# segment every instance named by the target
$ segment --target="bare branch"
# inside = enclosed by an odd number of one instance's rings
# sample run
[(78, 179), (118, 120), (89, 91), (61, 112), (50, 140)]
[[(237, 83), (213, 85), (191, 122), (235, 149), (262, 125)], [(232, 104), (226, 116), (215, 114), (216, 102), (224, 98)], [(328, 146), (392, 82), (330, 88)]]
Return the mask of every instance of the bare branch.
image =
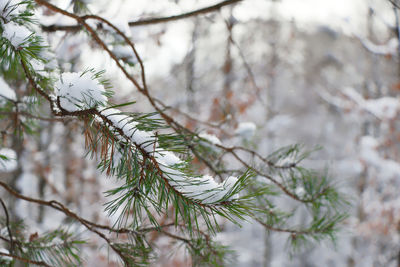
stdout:
[(8, 211), (6, 206), (3, 200), (0, 197), (0, 202), (3, 208), (6, 218), (6, 227), (9, 235), (10, 241), (11, 251), (13, 254), (15, 247), (15, 245), (11, 229), (10, 228), (10, 220)]
[(56, 121), (61, 122), (65, 121), (65, 118), (52, 118), (37, 116), (27, 112), (23, 111), (20, 111), (16, 112), (0, 112), (0, 115), (3, 115), (22, 116), (34, 119), (45, 121), (54, 122)]
[(154, 24), (162, 23), (183, 19), (188, 18), (190, 17), (217, 11), (223, 7), (229, 5), (231, 5), (239, 2), (243, 0), (226, 0), (217, 4), (207, 7), (199, 9), (189, 12), (178, 15), (166, 17), (156, 18), (145, 19), (137, 21), (131, 22), (129, 22), (129, 26), (136, 26)]
[(26, 263), (35, 265), (49, 267), (53, 267), (42, 261), (35, 261), (20, 257), (15, 255), (2, 252), (0, 252), (0, 256), (6, 257), (10, 257)]
[[(177, 15), (163, 17), (155, 18), (142, 19), (137, 21), (132, 21), (127, 24), (131, 27), (156, 24), (169, 22), (205, 14), (218, 11), (223, 7), (237, 3), (243, 0), (226, 0), (221, 2), (214, 5)], [(80, 25), (56, 25), (54, 24), (46, 26), (44, 25), (41, 26), (43, 31), (48, 32), (63, 31), (74, 32), (78, 31), (83, 27)]]

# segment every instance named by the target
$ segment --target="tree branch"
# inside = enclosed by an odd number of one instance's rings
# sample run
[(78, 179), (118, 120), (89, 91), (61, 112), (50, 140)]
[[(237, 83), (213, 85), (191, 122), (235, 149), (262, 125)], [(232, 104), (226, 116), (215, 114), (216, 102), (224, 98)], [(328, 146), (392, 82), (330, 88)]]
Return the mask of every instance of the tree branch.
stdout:
[[(214, 5), (202, 8), (188, 12), (177, 15), (163, 17), (155, 18), (142, 19), (137, 21), (132, 21), (127, 24), (131, 27), (139, 26), (156, 24), (165, 23), (178, 20), (209, 13), (218, 11), (223, 7), (237, 3), (243, 0), (226, 0), (221, 2)], [(83, 27), (80, 25), (58, 25), (54, 24), (49, 26), (42, 25), (41, 27), (43, 31), (48, 32), (63, 31), (74, 32), (78, 31)]]
[(14, 239), (12, 233), (10, 226), (10, 222), (9, 215), (7, 208), (3, 200), (0, 197), (0, 202), (3, 208), (6, 218), (6, 227), (9, 235), (10, 241), (10, 249), (12, 253), (14, 253), (15, 247)]
[[(53, 11), (75, 19), (76, 21), (84, 26), (95, 41), (99, 44), (101, 48), (107, 52), (127, 78), (129, 79), (138, 90), (141, 93), (145, 96), (153, 107), (173, 130), (178, 133), (186, 132), (194, 134), (194, 133), (179, 123), (163, 111), (161, 107), (159, 107), (155, 98), (151, 96), (148, 90), (145, 78), (144, 65), (131, 40), (113, 24), (107, 20), (101, 17), (95, 15), (79, 16), (59, 8), (51, 4), (44, 0), (35, 0), (35, 2), (48, 8)], [(135, 78), (131, 75), (128, 72), (121, 64), (115, 55), (100, 38), (93, 28), (85, 22), (88, 19), (95, 19), (104, 22), (116, 31), (132, 49), (140, 64), (143, 87), (139, 85)], [(281, 189), (288, 196), (297, 201), (305, 203), (311, 202), (311, 200), (305, 200), (301, 199), (294, 193), (290, 192), (288, 188), (273, 177), (256, 169), (242, 159), (234, 150), (237, 149), (216, 145), (218, 147), (223, 149), (229, 153), (245, 167), (252, 170), (257, 174), (269, 180)], [(218, 174), (212, 164), (202, 157), (200, 159), (212, 170)], [(158, 163), (152, 157), (150, 157), (161, 175), (163, 173), (159, 170)], [(198, 154), (196, 149), (193, 145), (189, 145), (189, 147), (194, 154)], [(90, 113), (98, 115), (101, 117), (100, 113), (95, 110), (90, 110)], [(271, 166), (271, 162), (267, 162), (264, 158), (264, 162)], [(63, 109), (63, 113), (69, 115), (77, 115), (75, 114), (67, 114)], [(103, 117), (103, 121), (107, 121), (107, 118)], [(255, 152), (252, 152), (253, 155), (259, 155)], [(85, 111), (78, 111), (84, 114)], [(164, 180), (166, 178), (162, 175), (161, 176)], [(263, 159), (260, 155), (259, 159)], [(190, 142), (184, 137), (186, 141)]]
[(49, 267), (53, 267), (42, 261), (35, 261), (24, 258), (11, 254), (0, 252), (0, 256), (6, 257), (10, 257), (26, 263), (35, 265)]
[(220, 9), (225, 6), (234, 4), (239, 2), (243, 0), (226, 0), (217, 4), (207, 7), (199, 9), (189, 12), (178, 15), (156, 18), (145, 19), (137, 21), (129, 22), (129, 26), (134, 27), (132, 26), (137, 26), (162, 23), (188, 18), (193, 16), (197, 16), (203, 14), (217, 11)]
[[(20, 194), (14, 190), (5, 183), (0, 180), (0, 186), (4, 188), (10, 194), (19, 199), (29, 202), (50, 207), (59, 211), (63, 213), (67, 216), (77, 221), (87, 228), (90, 232), (94, 233), (104, 240), (113, 250), (115, 252), (119, 255), (121, 259), (125, 261), (125, 257), (122, 252), (122, 251), (117, 248), (109, 238), (108, 238), (102, 233), (94, 228), (103, 228), (103, 226), (97, 224), (84, 219), (73, 212), (59, 202), (54, 200), (50, 201), (46, 201), (44, 200), (31, 198)], [(47, 266), (46, 264), (42, 266)]]

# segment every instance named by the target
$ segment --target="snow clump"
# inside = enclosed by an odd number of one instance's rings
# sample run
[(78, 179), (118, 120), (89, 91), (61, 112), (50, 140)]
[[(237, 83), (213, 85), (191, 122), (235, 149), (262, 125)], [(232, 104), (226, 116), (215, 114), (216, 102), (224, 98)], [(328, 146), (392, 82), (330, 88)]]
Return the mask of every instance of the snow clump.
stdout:
[(10, 22), (3, 25), (3, 31), (2, 36), (10, 41), (10, 42), (15, 48), (22, 47), (27, 40), (32, 34), (32, 32), (25, 27), (17, 24), (13, 22)]
[(107, 103), (107, 98), (105, 95), (105, 91), (104, 86), (100, 84), (94, 80), (90, 77), (91, 72), (86, 72), (72, 73), (69, 72), (61, 74), (60, 78), (55, 85), (57, 95), (60, 100), (60, 106), (64, 109), (70, 112), (78, 111), (83, 110), (94, 108), (97, 106), (103, 106)]
[[(199, 137), (206, 140), (212, 144), (215, 145), (222, 145), (222, 144), (218, 137), (213, 134), (209, 134), (205, 132), (203, 132), (199, 134)], [(202, 142), (203, 145), (206, 142)]]
[(16, 101), (17, 100), (16, 96), (15, 91), (11, 89), (5, 81), (0, 76), (0, 104), (2, 103), (2, 99), (1, 98), (5, 99), (10, 100)]
[(256, 125), (252, 122), (242, 122), (241, 124), (240, 122), (235, 132), (235, 134), (240, 136), (244, 138), (245, 139), (249, 139), (253, 137), (255, 133), (256, 127)]
[[(8, 264), (12, 262), (13, 260), (13, 258), (8, 256), (5, 256), (1, 255), (0, 258), (1, 262), (2, 260), (3, 262)], [(10, 254), (10, 253), (7, 249), (3, 248), (0, 248), (0, 251), (1, 253)]]
[(1, 148), (0, 151), (0, 172), (10, 172), (14, 171), (17, 167), (17, 162), (16, 160), (17, 156), (15, 151), (11, 149), (7, 148)]

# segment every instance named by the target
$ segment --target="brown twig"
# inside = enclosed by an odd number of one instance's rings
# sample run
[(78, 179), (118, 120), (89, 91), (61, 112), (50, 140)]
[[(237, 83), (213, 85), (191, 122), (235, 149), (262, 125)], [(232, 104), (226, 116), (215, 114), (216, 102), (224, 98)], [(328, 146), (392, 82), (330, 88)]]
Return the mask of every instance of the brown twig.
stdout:
[(234, 4), (239, 2), (242, 0), (226, 0), (217, 4), (207, 7), (199, 9), (189, 12), (178, 15), (166, 17), (156, 18), (145, 19), (128, 23), (130, 27), (131, 26), (137, 26), (162, 23), (188, 18), (190, 17), (217, 11), (221, 9), (222, 7)]
[(2, 252), (0, 252), (0, 256), (6, 257), (10, 257), (26, 263), (35, 265), (49, 267), (53, 267), (42, 261), (37, 261), (31, 260), (17, 256), (15, 255)]
[(6, 218), (6, 226), (9, 236), (10, 243), (10, 247), (11, 253), (14, 253), (15, 249), (15, 245), (14, 240), (10, 226), (10, 220), (8, 211), (6, 206), (3, 200), (0, 197), (0, 202), (3, 208)]
[(24, 60), (20, 59), (22, 60), (20, 62), (23, 69), (27, 78), (28, 78), (30, 84), (33, 86), (34, 90), (51, 103), (53, 102), (49, 95), (40, 88), (37, 85), (34, 80), (30, 73), (28, 68)]
[(20, 194), (14, 190), (5, 183), (0, 180), (0, 186), (4, 188), (8, 193), (19, 199), (34, 203), (41, 205), (50, 207), (59, 211), (82, 224), (84, 226), (91, 232), (96, 234), (106, 242), (113, 250), (115, 252), (121, 257), (121, 259), (125, 261), (125, 257), (122, 251), (117, 248), (109, 238), (108, 238), (102, 233), (94, 228), (101, 228), (99, 224), (94, 223), (82, 218), (59, 202), (54, 200), (50, 201), (46, 201), (44, 200), (31, 198)]
[[(192, 11), (177, 15), (163, 17), (155, 18), (142, 19), (137, 21), (132, 21), (127, 24), (131, 27), (157, 24), (161, 23), (165, 23), (178, 20), (209, 13), (217, 11), (221, 9), (222, 7), (234, 4), (239, 2), (243, 0), (226, 0), (221, 2), (214, 5)], [(47, 32), (64, 31), (74, 32), (79, 31), (82, 27), (82, 25), (57, 25), (53, 24), (48, 26), (42, 25), (42, 30)]]
[(260, 224), (265, 228), (270, 231), (278, 232), (287, 233), (294, 235), (304, 235), (313, 234), (316, 232), (314, 231), (301, 231), (292, 229), (288, 229), (276, 227), (274, 227), (268, 224), (257, 218), (252, 218)]
[(56, 121), (61, 122), (65, 121), (65, 118), (52, 118), (37, 116), (24, 111), (19, 111), (17, 112), (0, 112), (0, 115), (10, 115), (14, 116), (17, 115), (26, 117), (30, 118), (45, 121), (54, 122)]

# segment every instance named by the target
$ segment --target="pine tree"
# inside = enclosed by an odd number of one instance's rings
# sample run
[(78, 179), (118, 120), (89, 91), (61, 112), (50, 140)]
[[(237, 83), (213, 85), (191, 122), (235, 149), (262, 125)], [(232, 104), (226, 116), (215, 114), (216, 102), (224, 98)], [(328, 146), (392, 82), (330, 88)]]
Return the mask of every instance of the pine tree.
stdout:
[[(5, 167), (12, 157), (4, 149), (12, 145), (9, 136), (14, 136), (21, 145), (23, 140), (39, 133), (40, 122), (51, 123), (70, 120), (79, 122), (88, 158), (96, 159), (98, 170), (117, 181), (118, 186), (106, 192), (105, 213), (117, 219), (113, 225), (104, 225), (85, 219), (85, 214), (79, 214), (59, 201), (28, 197), (19, 193), (14, 184), (1, 180), (3, 195), (53, 209), (66, 216), (69, 221), (98, 237), (125, 266), (146, 266), (157, 257), (157, 251), (149, 240), (151, 232), (163, 235), (183, 245), (189, 253), (193, 266), (224, 266), (230, 258), (230, 249), (211, 239), (220, 229), (221, 217), (239, 225), (245, 221), (255, 221), (270, 231), (280, 232), (287, 237), (292, 249), (300, 249), (310, 242), (329, 238), (334, 240), (339, 224), (347, 216), (343, 209), (347, 201), (338, 191), (327, 173), (306, 168), (303, 162), (312, 152), (299, 145), (287, 146), (265, 157), (245, 147), (224, 145), (214, 136), (190, 130), (170, 115), (168, 107), (152, 95), (147, 86), (143, 61), (132, 42), (123, 31), (104, 18), (91, 14), (84, 1), (72, 1), (73, 11), (62, 9), (44, 0), (26, 1), (0, 0), (0, 36), (1, 71), (0, 110), (2, 134), (0, 162)], [(87, 240), (80, 238), (78, 230), (66, 229), (62, 225), (57, 229), (49, 229), (46, 234), (30, 234), (29, 226), (9, 215), (9, 203), (0, 199), (4, 213), (0, 221), (2, 246), (0, 263), (12, 266), (18, 262), (28, 265), (49, 266), (80, 266), (85, 263), (82, 248), (89, 245)], [(136, 89), (146, 98), (153, 108), (151, 113), (124, 112), (136, 103), (112, 103), (113, 85), (105, 78), (105, 71), (86, 69), (76, 72), (68, 72), (61, 68), (51, 48), (41, 36), (44, 31), (69, 30), (86, 34), (95, 45), (95, 49), (103, 50)], [(38, 10), (58, 13), (75, 21), (76, 26), (43, 26), (33, 17)], [(294, 219), (300, 210), (306, 210), (309, 217), (305, 225), (297, 226)], [(221, 158), (228, 154), (239, 163), (234, 170), (228, 169)], [(185, 14), (181, 16), (135, 22), (139, 24), (148, 24), (183, 18)], [(201, 161), (215, 177), (201, 172), (196, 166), (195, 161)], [(215, 10), (238, 1), (224, 1), (208, 10)], [(290, 199), (292, 203), (290, 210), (281, 205), (281, 199)], [(198, 13), (207, 12), (201, 8)]]

